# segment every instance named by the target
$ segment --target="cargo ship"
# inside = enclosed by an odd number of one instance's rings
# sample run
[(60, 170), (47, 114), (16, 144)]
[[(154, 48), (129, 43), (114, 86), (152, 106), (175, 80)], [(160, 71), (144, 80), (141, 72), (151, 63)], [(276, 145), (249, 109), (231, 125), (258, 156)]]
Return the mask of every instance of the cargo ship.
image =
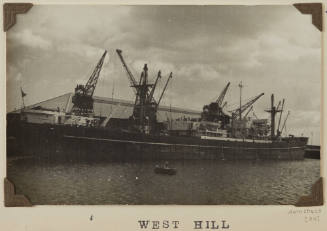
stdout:
[[(282, 133), (289, 114), (287, 113), (283, 126), (281, 122), (285, 99), (276, 106), (274, 104), (274, 95), (271, 95), (271, 107), (265, 111), (271, 114), (270, 122), (266, 119), (251, 119), (247, 116), (253, 108), (253, 104), (265, 94), (261, 93), (243, 104), (240, 93), (240, 105), (234, 110), (226, 111), (224, 99), (230, 85), (228, 82), (216, 101), (204, 106), (199, 116), (190, 118), (184, 116), (174, 119), (168, 115), (165, 121), (158, 121), (157, 116), (160, 103), (169, 83), (173, 75), (171, 71), (158, 100), (153, 96), (161, 75), (160, 70), (154, 82), (149, 84), (147, 63), (143, 68), (139, 81), (137, 81), (123, 58), (121, 50), (116, 50), (135, 94), (133, 109), (128, 118), (115, 118), (112, 112), (108, 115), (95, 115), (94, 110), (94, 92), (107, 51), (102, 56), (89, 79), (85, 85), (77, 85), (71, 98), (72, 106), (70, 111), (66, 111), (37, 107), (24, 107), (17, 113), (7, 113), (7, 155), (41, 156), (53, 159), (72, 159), (70, 158), (119, 161), (142, 160), (255, 160), (261, 159), (292, 160), (303, 159), (308, 138), (291, 136), (283, 137)], [(278, 127), (275, 121), (279, 112)], [(239, 87), (243, 87), (240, 82)]]

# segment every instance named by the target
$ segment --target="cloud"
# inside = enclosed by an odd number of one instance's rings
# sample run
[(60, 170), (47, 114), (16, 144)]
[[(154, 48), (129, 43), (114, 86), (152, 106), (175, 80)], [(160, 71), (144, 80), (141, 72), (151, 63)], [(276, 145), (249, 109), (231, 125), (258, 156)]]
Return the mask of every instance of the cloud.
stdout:
[[(79, 6), (39, 5), (33, 7), (30, 12), (9, 31), (7, 39), (8, 61), (15, 71), (9, 71), (8, 78), (15, 79), (20, 72), (22, 81), (28, 88), (30, 100), (40, 101), (74, 90), (76, 82), (83, 83), (87, 81), (104, 50), (108, 49), (108, 56), (103, 66), (95, 95), (110, 97), (115, 84), (115, 97), (133, 100), (134, 95), (124, 69), (115, 51), (117, 48), (122, 49), (126, 62), (137, 80), (145, 63), (148, 64), (150, 82), (155, 80), (159, 69), (163, 77), (158, 86), (156, 97), (160, 94), (169, 72), (173, 72), (173, 77), (162, 102), (164, 104), (202, 110), (203, 105), (217, 98), (224, 86), (230, 81), (231, 86), (225, 98), (230, 105), (238, 102), (239, 92), (237, 85), (241, 80), (244, 84), (243, 101), (262, 92), (266, 95), (255, 103), (256, 115), (264, 117), (269, 117), (264, 111), (270, 105), (270, 94), (274, 93), (277, 101), (285, 97), (288, 109), (298, 117), (291, 120), (292, 126), (300, 128), (309, 123), (309, 117), (314, 116), (315, 125), (320, 121), (320, 111), (321, 34), (311, 23), (311, 17), (300, 13), (292, 6), (130, 6), (93, 6), (87, 5)], [(8, 89), (14, 89), (15, 85), (11, 84)]]
[(81, 57), (91, 58), (96, 59), (99, 53), (101, 52), (103, 53), (104, 51), (105, 50), (98, 47), (96, 47), (81, 43), (75, 43), (71, 42), (73, 43), (69, 43), (59, 44), (56, 46), (56, 48), (58, 52), (63, 52), (76, 55), (76, 56)]
[(21, 81), (22, 79), (22, 74), (20, 72), (16, 75), (15, 80), (17, 81)]
[(38, 48), (46, 50), (50, 49), (52, 45), (51, 41), (47, 40), (40, 36), (35, 34), (30, 30), (28, 29), (24, 29), (24, 30), (20, 32), (8, 33), (9, 35), (9, 40), (12, 39), (19, 43), (23, 44), (22, 45), (34, 48)]

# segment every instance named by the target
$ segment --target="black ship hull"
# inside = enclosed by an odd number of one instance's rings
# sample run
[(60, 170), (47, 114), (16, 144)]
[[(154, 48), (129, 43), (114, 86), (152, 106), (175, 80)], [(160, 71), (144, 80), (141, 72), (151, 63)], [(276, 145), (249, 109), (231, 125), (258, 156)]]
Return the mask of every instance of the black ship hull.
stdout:
[(282, 160), (299, 160), (304, 158), (305, 148), (307, 141), (307, 137), (297, 137), (283, 138), (282, 140), (270, 142), (248, 141), (202, 139), (199, 137), (185, 137), (181, 136), (149, 135), (118, 130), (111, 130), (103, 128), (79, 127), (64, 125), (38, 124), (28, 123), (16, 123), (15, 126), (8, 126), (7, 137), (7, 156), (21, 155), (28, 156), (42, 156), (51, 159), (85, 159), (122, 161), (139, 160), (245, 160), (269, 159)]

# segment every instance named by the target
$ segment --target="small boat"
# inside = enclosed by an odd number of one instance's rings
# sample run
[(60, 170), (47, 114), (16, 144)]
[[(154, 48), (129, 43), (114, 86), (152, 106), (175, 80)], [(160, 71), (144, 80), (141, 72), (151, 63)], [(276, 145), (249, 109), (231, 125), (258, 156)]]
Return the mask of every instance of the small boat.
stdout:
[(173, 168), (171, 168), (164, 166), (166, 167), (161, 167), (157, 165), (156, 166), (154, 170), (155, 173), (158, 174), (174, 175), (176, 174), (177, 170)]

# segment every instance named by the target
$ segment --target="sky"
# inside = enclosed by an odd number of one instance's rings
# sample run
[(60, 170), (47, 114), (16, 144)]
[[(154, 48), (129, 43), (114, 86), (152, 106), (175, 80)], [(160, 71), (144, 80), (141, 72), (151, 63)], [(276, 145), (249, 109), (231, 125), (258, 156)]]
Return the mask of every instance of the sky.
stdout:
[(231, 81), (231, 86), (225, 97), (229, 109), (235, 109), (239, 101), (239, 82), (243, 82), (242, 96), (243, 104), (249, 98), (262, 93), (266, 93), (254, 105), (255, 114), (261, 118), (269, 118), (269, 114), (263, 111), (270, 107), (270, 95), (274, 93), (276, 102), (285, 98), (285, 111), (290, 111), (286, 132), (290, 134), (312, 137), (312, 143), (320, 144), (320, 112), (321, 50), (321, 34), (311, 23), (311, 16), (302, 14), (291, 5), (279, 6), (140, 6), (40, 5), (33, 6), (27, 14), (18, 15), (16, 25), (7, 32), (7, 110), (11, 111), (22, 106), (20, 87), (27, 93), (24, 103), (28, 105), (74, 91), (76, 84), (85, 84), (104, 51), (108, 51), (94, 95), (130, 100), (134, 100), (134, 95), (125, 72), (115, 50), (122, 49), (124, 58), (137, 80), (146, 62), (149, 69), (149, 82), (154, 81), (158, 71), (161, 70), (162, 79), (159, 83), (155, 96), (159, 97), (169, 73), (174, 73), (161, 104), (192, 109), (201, 110), (204, 105), (216, 100), (226, 84)]

